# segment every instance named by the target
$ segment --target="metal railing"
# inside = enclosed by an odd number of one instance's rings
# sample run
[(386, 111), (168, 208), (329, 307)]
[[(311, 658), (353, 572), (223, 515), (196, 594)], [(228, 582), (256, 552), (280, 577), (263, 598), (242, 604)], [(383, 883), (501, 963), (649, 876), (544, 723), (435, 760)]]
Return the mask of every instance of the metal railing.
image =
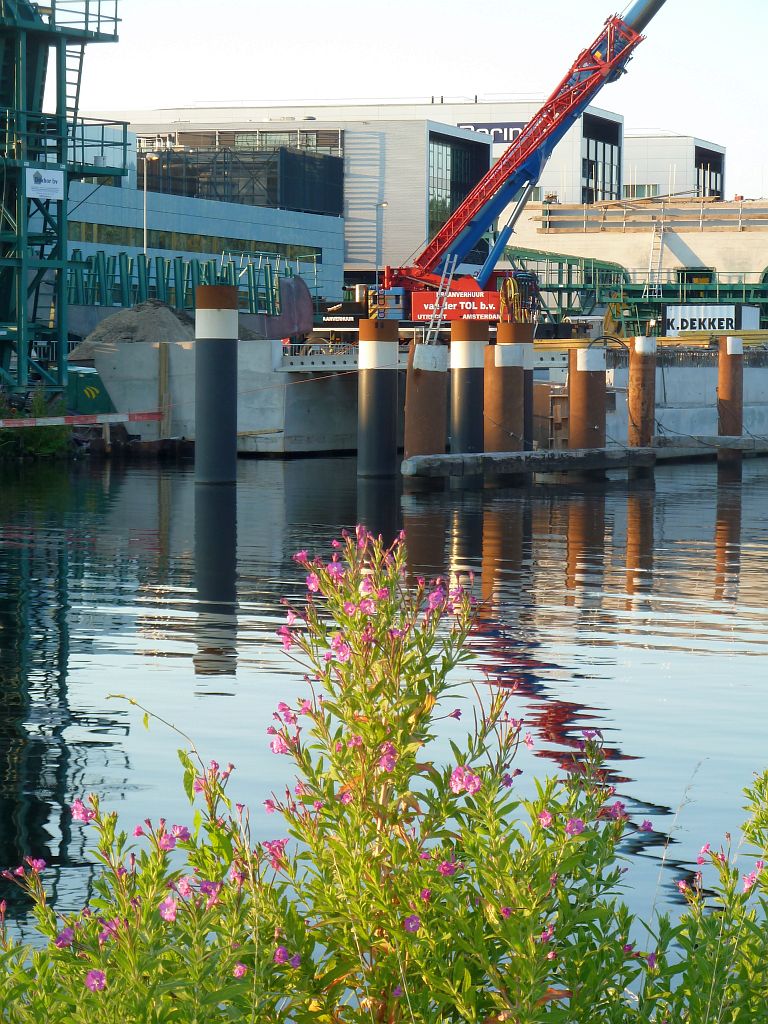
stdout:
[(114, 173), (124, 173), (127, 161), (128, 125), (124, 122), (110, 121), (79, 117), (65, 126), (57, 115), (30, 111), (23, 112), (3, 106), (0, 110), (0, 157), (8, 161), (46, 165), (61, 165), (62, 135), (66, 130), (66, 163), (82, 168), (93, 168), (96, 174), (100, 168), (107, 168)]
[[(116, 37), (120, 20), (117, 13), (119, 0), (48, 0), (29, 4), (43, 23), (64, 31), (71, 30), (99, 35)], [(5, 13), (5, 7), (13, 7), (17, 5), (1, 0), (0, 5), (0, 14)]]

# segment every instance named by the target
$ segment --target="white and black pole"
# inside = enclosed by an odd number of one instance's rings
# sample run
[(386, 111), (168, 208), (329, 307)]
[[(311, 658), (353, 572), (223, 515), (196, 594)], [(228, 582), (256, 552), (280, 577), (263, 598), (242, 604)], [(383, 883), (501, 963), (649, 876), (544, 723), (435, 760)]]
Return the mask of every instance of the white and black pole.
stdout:
[(452, 323), (450, 356), (451, 378), (450, 449), (452, 453), (478, 453), (484, 450), (484, 378), (485, 350), (488, 346), (489, 332), (487, 323), (482, 321), (459, 320)]
[(235, 483), (237, 475), (237, 389), (238, 341), (238, 289), (228, 285), (200, 286), (196, 289), (195, 356), (195, 482), (199, 484), (216, 484)]
[(359, 324), (358, 379), (358, 447), (357, 476), (362, 477), (394, 477), (397, 473), (398, 395), (399, 321), (383, 319), (364, 319)]

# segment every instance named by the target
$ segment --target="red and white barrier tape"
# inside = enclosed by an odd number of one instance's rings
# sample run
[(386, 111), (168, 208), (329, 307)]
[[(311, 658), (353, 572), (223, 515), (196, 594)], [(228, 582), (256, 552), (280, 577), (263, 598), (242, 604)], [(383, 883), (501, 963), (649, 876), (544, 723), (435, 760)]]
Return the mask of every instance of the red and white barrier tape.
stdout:
[(158, 411), (146, 412), (72, 415), (55, 417), (49, 417), (9, 419), (0, 419), (0, 428), (14, 428), (39, 427), (69, 425), (89, 425), (112, 424), (130, 422), (161, 421), (162, 413)]

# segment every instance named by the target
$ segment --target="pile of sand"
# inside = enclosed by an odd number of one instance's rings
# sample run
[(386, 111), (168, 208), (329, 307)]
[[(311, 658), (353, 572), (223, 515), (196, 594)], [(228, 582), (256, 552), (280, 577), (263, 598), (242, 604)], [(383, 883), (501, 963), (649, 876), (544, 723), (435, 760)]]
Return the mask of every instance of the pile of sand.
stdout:
[(93, 360), (96, 347), (139, 342), (172, 342), (194, 340), (194, 319), (183, 311), (177, 311), (157, 300), (149, 300), (129, 309), (123, 309), (103, 320), (88, 337), (75, 348), (69, 357), (74, 361)]
[[(70, 353), (69, 360), (74, 363), (93, 362), (95, 351), (97, 347), (142, 342), (179, 342), (195, 340), (195, 322), (193, 317), (184, 311), (175, 309), (157, 300), (149, 300), (128, 309), (122, 309), (105, 319)], [(243, 340), (261, 339), (263, 335), (246, 328), (240, 323), (239, 338)]]

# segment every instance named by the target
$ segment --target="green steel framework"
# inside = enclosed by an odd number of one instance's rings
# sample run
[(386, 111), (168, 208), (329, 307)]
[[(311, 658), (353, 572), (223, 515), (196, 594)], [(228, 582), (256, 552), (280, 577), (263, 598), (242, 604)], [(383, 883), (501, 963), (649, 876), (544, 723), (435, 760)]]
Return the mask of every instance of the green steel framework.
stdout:
[(616, 263), (520, 247), (508, 247), (504, 254), (514, 267), (535, 272), (538, 276), (543, 311), (548, 320), (557, 321), (567, 317), (602, 313), (611, 305), (620, 311), (617, 319), (626, 335), (661, 333), (650, 326), (653, 320), (660, 327), (663, 321), (664, 308), (667, 304), (716, 303), (757, 305), (760, 309), (761, 326), (768, 329), (768, 267), (764, 270), (757, 281), (730, 280), (731, 275), (725, 275), (709, 270), (681, 271), (678, 279), (661, 283), (658, 298), (644, 297), (645, 282), (632, 281), (626, 268)]
[[(126, 173), (127, 124), (86, 119), (78, 115), (84, 48), (90, 42), (116, 42), (118, 0), (48, 0), (45, 4), (25, 0), (0, 0), (0, 385), (21, 392), (38, 383), (55, 390), (66, 386), (67, 314), (67, 199), (69, 181), (90, 177), (115, 177)], [(36, 346), (53, 342), (56, 354), (54, 361), (45, 365), (36, 358)], [(55, 95), (55, 113), (42, 112), (47, 83)], [(43, 177), (53, 180), (46, 196), (45, 191)]]

